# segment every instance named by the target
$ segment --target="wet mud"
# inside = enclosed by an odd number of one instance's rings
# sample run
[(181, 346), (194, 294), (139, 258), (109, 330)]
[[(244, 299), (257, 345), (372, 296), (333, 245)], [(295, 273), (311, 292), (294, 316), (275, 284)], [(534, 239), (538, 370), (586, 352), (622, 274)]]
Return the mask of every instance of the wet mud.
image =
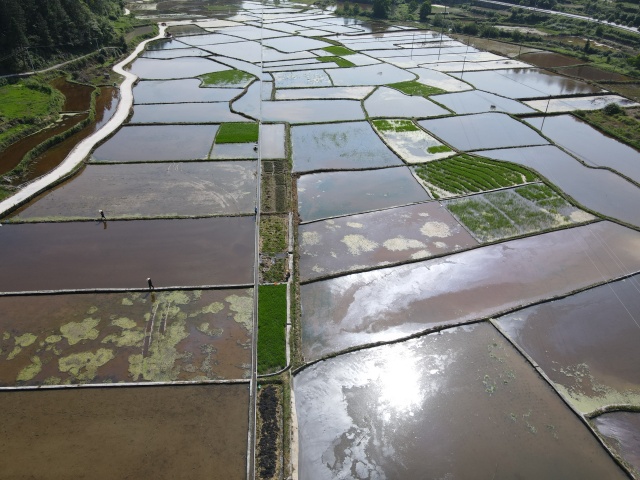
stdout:
[(494, 328), (486, 324), (453, 329), (405, 342), (351, 353), (316, 364), (295, 376), (294, 383), (297, 413), (300, 426), (299, 478), (316, 480), (340, 478), (590, 478), (627, 478), (623, 472), (587, 429), (517, 351)]
[(600, 416), (591, 421), (599, 433), (614, 450), (629, 465), (636, 476), (640, 476), (640, 414), (629, 412), (612, 412)]
[(48, 479), (71, 478), (109, 479), (118, 478), (181, 478), (188, 472), (191, 477), (219, 479), (242, 478), (246, 475), (247, 415), (249, 396), (248, 385), (205, 385), (199, 386), (124, 388), (4, 392), (0, 393), (0, 407), (6, 416), (3, 425), (4, 434), (0, 440), (0, 454), (3, 459), (3, 476), (10, 478), (37, 478)]
[(247, 284), (253, 281), (254, 220), (253, 216), (181, 220), (115, 221), (106, 222), (56, 223), (3, 225), (0, 240), (0, 262), (3, 266), (3, 274), (0, 278), (0, 292), (44, 290), (101, 288), (146, 288), (146, 278), (151, 276), (156, 287), (175, 286), (194, 286), (224, 284)]
[(401, 338), (434, 327), (469, 321), (497, 314), (508, 309), (565, 294), (577, 289), (635, 272), (640, 266), (640, 233), (608, 222), (593, 224), (484, 247), (418, 263), (360, 273), (301, 286), (302, 326), (302, 351), (307, 362), (349, 347)]

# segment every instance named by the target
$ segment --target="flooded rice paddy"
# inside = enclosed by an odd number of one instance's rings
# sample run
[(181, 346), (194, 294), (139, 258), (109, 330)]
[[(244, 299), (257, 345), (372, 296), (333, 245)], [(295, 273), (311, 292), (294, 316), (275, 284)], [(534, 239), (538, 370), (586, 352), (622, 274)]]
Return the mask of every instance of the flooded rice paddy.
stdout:
[(640, 267), (640, 233), (606, 221), (594, 224), (543, 234), (412, 264), (344, 276), (301, 286), (302, 326), (302, 346), (305, 359), (309, 361), (355, 346), (403, 338), (434, 327), (463, 323), (494, 315), (509, 309), (568, 293), (574, 290), (637, 271)]
[(369, 211), (427, 201), (430, 197), (413, 176), (408, 168), (396, 168), (351, 172), (329, 172), (302, 176), (298, 181), (298, 209), (302, 221), (309, 221), (349, 214), (362, 213)]
[(608, 405), (626, 405), (640, 408), (640, 375), (636, 368), (640, 358), (637, 346), (640, 336), (640, 328), (636, 314), (640, 308), (640, 277), (636, 276), (605, 285), (562, 299), (532, 307), (507, 315), (496, 320), (501, 329), (528, 354), (578, 410), (585, 414), (590, 414)]
[(640, 184), (640, 152), (613, 138), (605, 135), (585, 122), (570, 115), (560, 115), (547, 118), (543, 117), (526, 118), (526, 122), (538, 129), (555, 143), (581, 160), (589, 167), (605, 167), (621, 174)]
[(625, 478), (625, 474), (605, 452), (590, 432), (509, 343), (490, 325), (483, 324), (453, 329), (397, 344), (377, 347), (348, 354), (313, 365), (296, 376), (294, 384), (299, 424), (300, 479), (369, 478), (507, 478), (520, 475), (526, 478)]
[(596, 169), (587, 167), (571, 156), (554, 146), (535, 147), (482, 151), (483, 155), (490, 158), (512, 162), (528, 167), (542, 175), (581, 205), (596, 212), (636, 226), (640, 226), (640, 213), (636, 207), (640, 202), (640, 190), (632, 183), (613, 172), (603, 169)]
[(533, 113), (534, 109), (517, 101), (506, 98), (490, 93), (477, 90), (472, 90), (474, 91), (437, 95), (432, 98), (436, 101), (459, 115), (489, 112), (493, 111), (514, 114)]
[(611, 447), (625, 462), (636, 476), (640, 475), (640, 414), (633, 412), (628, 412), (621, 411), (603, 414), (593, 420), (593, 424), (599, 433)]
[(88, 165), (77, 175), (68, 181), (42, 194), (13, 215), (14, 220), (32, 221), (83, 219), (96, 219), (99, 209), (103, 210), (110, 219), (169, 216), (201, 216), (230, 214), (253, 213), (256, 184), (255, 172), (257, 167), (254, 162), (176, 163), (164, 165), (154, 164)]
[(211, 125), (173, 125), (171, 126), (126, 126), (120, 129), (116, 134), (95, 150), (91, 159), (98, 162), (168, 161), (181, 160), (206, 159), (213, 143), (214, 137), (218, 127)]
[(392, 118), (431, 117), (451, 114), (449, 111), (424, 98), (420, 97), (409, 96), (390, 88), (384, 87), (380, 87), (370, 96), (364, 101), (364, 107), (369, 117)]
[(3, 366), (0, 376), (0, 385), (52, 385), (85, 383), (158, 382), (248, 378), (250, 361), (252, 291), (234, 289), (161, 292), (1, 297), (0, 303), (3, 314), (1, 319), (0, 360)]
[(533, 100), (522, 102), (539, 111), (547, 113), (569, 112), (577, 110), (596, 110), (604, 108), (607, 104), (614, 103), (624, 108), (631, 107), (640, 106), (637, 102), (628, 99), (618, 95), (601, 95), (597, 96), (593, 96), (566, 98), (559, 99), (557, 98), (552, 98), (545, 100)]
[[(239, 96), (243, 90), (238, 88), (221, 88), (201, 87), (201, 80), (192, 78), (190, 79), (175, 80), (143, 81), (138, 82), (133, 90), (135, 104), (189, 103), (202, 102), (218, 102), (229, 101)], [(137, 108), (133, 110), (136, 112)]]
[(360, 101), (354, 100), (292, 100), (288, 101), (266, 101), (262, 102), (262, 118), (264, 121), (279, 122), (287, 121), (291, 124), (321, 122), (337, 122), (342, 121), (365, 120), (365, 114), (362, 109)]
[(134, 477), (178, 478), (187, 471), (194, 476), (221, 479), (242, 478), (246, 472), (247, 416), (249, 397), (249, 385), (202, 385), (174, 388), (168, 387), (79, 389), (3, 392), (0, 396), (0, 407), (7, 415), (3, 428), (5, 433), (0, 441), (4, 475), (17, 478), (27, 472), (40, 478), (60, 478), (64, 477), (106, 479)]
[(207, 58), (195, 57), (181, 57), (168, 60), (164, 59), (140, 58), (131, 63), (130, 72), (142, 79), (149, 80), (172, 79), (195, 77), (204, 74), (228, 70), (231, 68)]
[(254, 217), (228, 217), (204, 219), (88, 222), (70, 223), (10, 224), (2, 226), (2, 247), (0, 257), (4, 273), (0, 279), (0, 292), (105, 288), (146, 288), (146, 277), (152, 277), (156, 287), (173, 286), (192, 286), (230, 284), (249, 284), (252, 280), (252, 266)]
[(300, 245), (300, 273), (302, 281), (357, 269), (362, 269), (442, 255), (477, 245), (477, 243), (446, 209), (436, 202), (430, 202), (411, 206), (394, 208), (375, 212), (304, 224), (299, 227)]
[(134, 124), (198, 124), (232, 122), (245, 122), (252, 121), (245, 117), (231, 112), (227, 102), (218, 102), (214, 103), (190, 103), (170, 104), (148, 105), (140, 105), (135, 108), (134, 114), (129, 123)]
[(545, 139), (532, 129), (505, 114), (495, 113), (482, 113), (473, 115), (451, 117), (420, 121), (419, 124), (428, 131), (459, 150), (466, 151), (486, 149), (549, 144)]
[(402, 161), (382, 142), (371, 127), (368, 122), (353, 122), (351, 123), (337, 123), (325, 125), (315, 125), (295, 126), (291, 128), (292, 155), (294, 160), (293, 171), (298, 172), (335, 169), (345, 170), (402, 165)]

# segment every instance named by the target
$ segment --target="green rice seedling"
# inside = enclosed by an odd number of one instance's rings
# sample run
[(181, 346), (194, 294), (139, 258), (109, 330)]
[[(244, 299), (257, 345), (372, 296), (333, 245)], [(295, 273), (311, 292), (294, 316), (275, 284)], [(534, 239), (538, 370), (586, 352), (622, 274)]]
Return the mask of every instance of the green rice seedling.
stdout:
[(256, 77), (246, 72), (233, 69), (235, 70), (229, 70), (204, 74), (199, 77), (202, 81), (201, 86), (206, 87), (214, 86), (217, 87), (234, 85), (232, 86), (245, 86)]
[(438, 146), (434, 146), (428, 147), (427, 152), (431, 154), (441, 153), (453, 151), (447, 146), (445, 145), (440, 145)]
[(262, 374), (283, 368), (286, 364), (286, 340), (285, 342), (287, 313), (286, 290), (286, 284), (279, 285), (259, 285), (258, 332), (258, 373)]
[(355, 52), (345, 47), (341, 46), (330, 46), (322, 49), (323, 50), (335, 56), (344, 56), (351, 55), (355, 54)]
[(386, 120), (373, 120), (372, 122), (376, 128), (380, 131), (386, 131), (401, 132), (416, 131), (420, 130), (412, 121), (408, 120)]
[(215, 139), (215, 143), (219, 144), (228, 143), (250, 143), (258, 141), (259, 127), (257, 123), (224, 123), (220, 126)]
[(339, 67), (343, 68), (347, 68), (355, 66), (353, 63), (346, 59), (339, 56), (326, 56), (324, 57), (318, 57), (317, 60), (323, 62), (332, 62), (336, 63)]
[(425, 85), (416, 81), (408, 81), (404, 82), (400, 82), (386, 85), (408, 95), (428, 97), (428, 96), (437, 94), (446, 93), (446, 91), (436, 87)]

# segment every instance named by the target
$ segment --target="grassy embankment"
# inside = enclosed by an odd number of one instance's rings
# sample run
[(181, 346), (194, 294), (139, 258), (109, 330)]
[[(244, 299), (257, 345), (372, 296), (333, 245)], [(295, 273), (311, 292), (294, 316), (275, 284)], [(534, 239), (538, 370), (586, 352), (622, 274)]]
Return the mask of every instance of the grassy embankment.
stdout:
[(287, 287), (284, 283), (280, 285), (259, 285), (258, 331), (258, 373), (263, 374), (283, 368), (286, 364), (286, 340), (285, 342), (287, 312), (286, 291)]

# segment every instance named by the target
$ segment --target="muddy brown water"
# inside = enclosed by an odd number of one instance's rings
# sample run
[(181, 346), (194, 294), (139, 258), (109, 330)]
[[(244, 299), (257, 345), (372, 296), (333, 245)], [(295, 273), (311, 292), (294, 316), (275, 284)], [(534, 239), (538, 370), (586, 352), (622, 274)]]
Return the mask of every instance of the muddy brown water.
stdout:
[(640, 476), (640, 414), (632, 412), (621, 412), (603, 414), (591, 421), (600, 434), (605, 440), (631, 467), (636, 476)]
[(510, 338), (524, 350), (560, 388), (580, 411), (587, 413), (610, 404), (634, 404), (640, 406), (640, 373), (636, 367), (640, 362), (640, 352), (637, 347), (640, 337), (640, 328), (638, 316), (640, 309), (640, 277), (636, 276), (556, 301), (533, 307), (499, 318), (497, 322)]
[(101, 288), (146, 288), (146, 278), (151, 276), (156, 287), (171, 286), (193, 286), (223, 284), (247, 284), (253, 282), (254, 218), (252, 216), (182, 220), (112, 221), (105, 224), (97, 222), (3, 225), (0, 240), (0, 263), (3, 267), (3, 274), (0, 278), (0, 291), (13, 291)]
[(604, 70), (588, 65), (581, 65), (579, 66), (560, 68), (556, 72), (566, 75), (583, 79), (595, 81), (631, 82), (637, 80), (632, 77)]
[(628, 478), (589, 431), (517, 351), (488, 323), (457, 328), (397, 344), (373, 348), (340, 356), (312, 366), (295, 376), (294, 384), (299, 430), (299, 479), (371, 478), (406, 479), (431, 478), (554, 478), (609, 479)]
[(300, 249), (300, 274), (303, 281), (321, 276), (348, 271), (353, 268), (361, 268), (378, 266), (434, 256), (477, 245), (477, 243), (443, 206), (436, 202), (426, 203), (305, 224), (299, 227)]
[(613, 138), (602, 133), (585, 122), (571, 115), (558, 115), (560, 116), (526, 118), (526, 122), (539, 129), (554, 142), (579, 158), (588, 165), (594, 167), (607, 167), (622, 174), (640, 184), (640, 152)]
[(558, 231), (484, 247), (422, 262), (370, 271), (301, 286), (302, 332), (302, 351), (307, 361), (350, 347), (401, 338), (433, 327), (470, 321), (499, 313), (511, 308), (564, 294), (606, 280), (636, 272), (640, 267), (640, 233), (609, 222), (600, 223)]
[(65, 102), (63, 107), (63, 111), (70, 111), (74, 112), (83, 111), (87, 111), (90, 107), (91, 94), (94, 89), (94, 87), (67, 81), (64, 77), (59, 77), (50, 83), (53, 87), (62, 92), (65, 97)]
[(302, 221), (310, 221), (333, 216), (361, 213), (378, 209), (404, 205), (416, 202), (427, 201), (430, 197), (406, 167), (400, 167), (376, 170), (347, 172), (329, 172), (302, 176), (298, 181), (298, 207)]
[(228, 162), (212, 163), (208, 162), (182, 163), (177, 162), (169, 165), (151, 164), (87, 165), (78, 175), (39, 196), (10, 216), (22, 220), (35, 221), (47, 219), (72, 219), (76, 218), (95, 219), (99, 209), (103, 210), (109, 219), (133, 217), (176, 216), (253, 213), (255, 201), (256, 181), (255, 173), (257, 168), (256, 162)]
[(544, 68), (579, 65), (585, 62), (583, 60), (573, 57), (551, 52), (532, 52), (521, 54), (518, 59), (536, 66)]
[(199, 386), (88, 389), (71, 390), (0, 392), (0, 407), (6, 416), (0, 441), (0, 454), (3, 459), (3, 474), (4, 478), (83, 479), (184, 478), (211, 478), (225, 480), (245, 477), (249, 394), (248, 385), (205, 385)]
[(181, 160), (204, 159), (208, 157), (218, 127), (213, 125), (173, 125), (169, 126), (126, 126), (122, 128), (112, 137), (94, 151), (91, 159), (101, 162), (161, 161), (166, 160)]
[(233, 379), (247, 378), (250, 364), (252, 289), (247, 289), (220, 290), (98, 294), (91, 294), (0, 297), (0, 365), (0, 384), (4, 386), (126, 382)]

